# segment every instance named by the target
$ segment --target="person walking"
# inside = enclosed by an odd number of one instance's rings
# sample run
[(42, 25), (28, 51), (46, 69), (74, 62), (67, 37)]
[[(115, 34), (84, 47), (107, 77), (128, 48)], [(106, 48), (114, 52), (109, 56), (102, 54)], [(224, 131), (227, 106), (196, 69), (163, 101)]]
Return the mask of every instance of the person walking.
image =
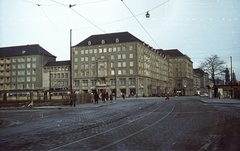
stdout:
[(166, 99), (164, 100), (169, 101), (170, 100), (170, 96), (168, 92), (166, 95)]
[(110, 100), (109, 99), (109, 95), (108, 92), (106, 92), (105, 97), (106, 97), (106, 101)]
[(94, 98), (95, 104), (99, 104), (98, 103), (99, 96), (97, 92), (94, 93)]

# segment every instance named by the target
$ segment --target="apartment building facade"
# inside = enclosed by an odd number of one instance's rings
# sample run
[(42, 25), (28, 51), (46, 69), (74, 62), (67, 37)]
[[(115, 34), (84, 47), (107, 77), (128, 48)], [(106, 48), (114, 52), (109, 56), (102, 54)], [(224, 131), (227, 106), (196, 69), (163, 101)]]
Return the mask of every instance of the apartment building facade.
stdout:
[(196, 94), (199, 94), (208, 93), (208, 87), (210, 83), (209, 82), (209, 74), (198, 68), (194, 69), (193, 68), (194, 80), (194, 87), (196, 91)]
[(60, 61), (48, 62), (48, 63), (44, 65), (43, 70), (43, 82), (42, 80), (44, 90), (70, 90), (70, 64), (71, 64), (70, 60), (65, 60), (67, 61)]
[(176, 95), (192, 95), (194, 94), (193, 77), (193, 63), (190, 58), (186, 55), (181, 53), (178, 49), (173, 49), (169, 50), (164, 50), (164, 54), (167, 56), (169, 63), (169, 79), (171, 79), (172, 80), (173, 92)]
[(43, 85), (42, 84), (42, 80), (43, 65), (50, 61), (51, 62), (56, 60), (56, 56), (53, 55), (40, 46), (36, 44), (34, 45), (25, 45), (21, 46), (5, 47), (0, 48), (0, 90), (18, 90), (37, 89), (41, 89)]
[(75, 46), (73, 46), (71, 50), (72, 60), (72, 70), (73, 90), (83, 92), (96, 92), (106, 91), (110, 93), (116, 93), (118, 97), (122, 93), (128, 96), (134, 95), (143, 96), (152, 96), (165, 92), (168, 80), (168, 63), (166, 57), (158, 51), (154, 49), (128, 32), (121, 32), (119, 33), (97, 35), (92, 35)]

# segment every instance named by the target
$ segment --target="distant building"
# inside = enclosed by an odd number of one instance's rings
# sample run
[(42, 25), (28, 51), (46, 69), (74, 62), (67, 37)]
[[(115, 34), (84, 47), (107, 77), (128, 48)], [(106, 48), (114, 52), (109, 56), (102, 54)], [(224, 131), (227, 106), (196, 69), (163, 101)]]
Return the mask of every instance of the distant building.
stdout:
[(186, 55), (182, 54), (178, 49), (172, 49), (170, 50), (164, 50), (164, 54), (167, 56), (169, 63), (169, 70), (170, 74), (169, 75), (169, 79), (172, 79), (168, 82), (172, 82), (174, 91), (175, 94), (182, 95), (192, 95), (194, 94), (193, 79), (193, 63), (190, 58)]
[(70, 90), (70, 60), (66, 60), (68, 61), (60, 61), (48, 62), (48, 63), (44, 65), (43, 72), (43, 79), (42, 84), (43, 82), (43, 88), (46, 90), (50, 90), (48, 89), (55, 90)]
[(52, 62), (56, 60), (56, 56), (53, 55), (43, 48), (37, 44), (33, 44), (35, 45), (26, 45), (20, 46), (4, 47), (0, 48), (0, 90), (17, 90), (34, 89), (38, 89), (42, 88), (43, 84), (42, 86), (43, 76), (42, 78), (43, 66), (48, 62)]
[(199, 94), (200, 92), (200, 94), (204, 93), (208, 93), (209, 79), (209, 74), (205, 72), (199, 68), (195, 68), (197, 69), (193, 69), (194, 78), (194, 82), (195, 94)]

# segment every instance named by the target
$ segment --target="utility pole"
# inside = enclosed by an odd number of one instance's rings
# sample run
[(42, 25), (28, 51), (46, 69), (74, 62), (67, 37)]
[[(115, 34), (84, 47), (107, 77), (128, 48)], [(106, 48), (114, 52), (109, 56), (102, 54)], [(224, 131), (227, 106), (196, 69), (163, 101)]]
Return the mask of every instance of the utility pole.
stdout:
[(70, 29), (70, 97), (72, 94), (72, 29)]
[(232, 82), (233, 78), (232, 77), (233, 77), (232, 68), (232, 56), (230, 56), (231, 69), (231, 97), (232, 99), (233, 95)]

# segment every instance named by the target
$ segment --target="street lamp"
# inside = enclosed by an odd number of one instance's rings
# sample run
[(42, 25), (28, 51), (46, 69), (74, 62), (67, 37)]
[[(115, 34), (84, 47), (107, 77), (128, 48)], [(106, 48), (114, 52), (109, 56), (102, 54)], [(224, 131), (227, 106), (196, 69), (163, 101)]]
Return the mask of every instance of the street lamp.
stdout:
[(147, 10), (146, 16), (145, 14), (146, 18), (150, 18), (150, 15), (148, 11)]

